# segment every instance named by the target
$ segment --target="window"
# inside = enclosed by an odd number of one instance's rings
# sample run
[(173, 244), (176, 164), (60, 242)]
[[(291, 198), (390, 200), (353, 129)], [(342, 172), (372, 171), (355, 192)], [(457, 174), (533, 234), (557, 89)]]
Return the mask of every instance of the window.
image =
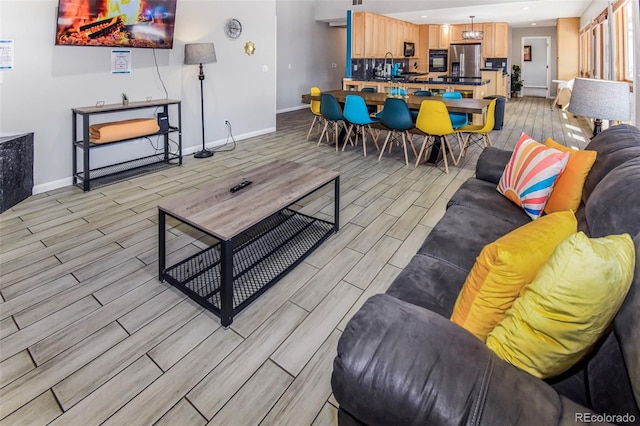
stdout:
[[(606, 8), (591, 24), (581, 30), (580, 47), (580, 75), (584, 77), (605, 78), (632, 82), (634, 75), (633, 69), (635, 52), (634, 45), (632, 9), (631, 0), (618, 0), (612, 7), (613, 16), (609, 16), (609, 12)], [(609, 26), (613, 27), (612, 32), (615, 40), (609, 40)], [(609, 64), (613, 64), (613, 75), (608, 75), (610, 70)]]
[(632, 6), (629, 0), (623, 8), (625, 11), (624, 15), (626, 20), (625, 27), (626, 27), (625, 38), (626, 51), (622, 55), (625, 60), (625, 71), (624, 80), (633, 81), (633, 76), (634, 72), (633, 68), (634, 60), (634, 51), (635, 53), (634, 44), (633, 27)]

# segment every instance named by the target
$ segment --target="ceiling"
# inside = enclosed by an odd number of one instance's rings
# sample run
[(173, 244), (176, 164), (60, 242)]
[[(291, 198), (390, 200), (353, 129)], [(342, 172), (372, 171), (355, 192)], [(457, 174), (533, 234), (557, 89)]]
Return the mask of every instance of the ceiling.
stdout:
[(363, 0), (362, 6), (354, 6), (350, 8), (355, 11), (365, 10), (417, 24), (441, 24), (466, 23), (471, 24), (470, 16), (475, 16), (474, 23), (491, 22), (506, 22), (513, 27), (548, 26), (556, 26), (556, 18), (569, 17), (581, 17), (590, 6), (602, 10), (607, 7), (608, 0), (533, 0), (523, 1), (501, 0), (453, 0), (443, 1), (439, 0), (405, 1), (392, 2), (377, 0)]

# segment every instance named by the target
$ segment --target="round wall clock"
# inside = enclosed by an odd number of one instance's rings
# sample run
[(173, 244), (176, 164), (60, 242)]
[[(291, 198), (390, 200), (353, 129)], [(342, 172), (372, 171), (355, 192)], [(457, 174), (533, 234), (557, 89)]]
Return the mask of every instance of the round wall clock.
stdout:
[(225, 26), (225, 32), (227, 36), (233, 39), (236, 39), (241, 35), (242, 31), (242, 26), (239, 20), (233, 18), (228, 20)]

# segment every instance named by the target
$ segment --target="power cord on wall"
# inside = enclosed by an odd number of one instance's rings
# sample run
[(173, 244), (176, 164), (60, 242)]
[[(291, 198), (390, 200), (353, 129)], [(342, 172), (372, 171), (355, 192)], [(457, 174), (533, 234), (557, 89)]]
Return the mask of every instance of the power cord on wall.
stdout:
[(154, 47), (153, 51), (153, 55), (157, 74), (160, 81), (165, 94), (165, 99), (168, 99), (168, 92), (165, 85), (159, 70), (159, 68), (156, 55), (156, 50)]
[[(227, 135), (225, 143), (218, 149), (214, 149), (211, 151), (218, 152), (226, 152), (233, 151), (236, 147), (236, 142), (233, 136), (231, 123), (227, 120), (225, 120), (225, 125), (227, 129)], [(232, 142), (232, 146), (226, 149), (222, 148), (226, 147), (229, 143), (230, 138)]]

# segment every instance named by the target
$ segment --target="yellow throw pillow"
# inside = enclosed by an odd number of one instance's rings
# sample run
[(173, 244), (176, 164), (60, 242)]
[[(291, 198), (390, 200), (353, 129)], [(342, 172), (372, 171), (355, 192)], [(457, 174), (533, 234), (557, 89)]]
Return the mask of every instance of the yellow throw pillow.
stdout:
[(547, 215), (524, 225), (516, 229), (483, 248), (465, 282), (455, 304), (451, 318), (452, 321), (462, 326), (484, 342), (488, 333), (503, 319), (524, 286), (532, 282), (538, 271), (547, 261), (558, 244), (577, 231), (577, 221), (573, 212), (567, 211)]
[(569, 153), (569, 158), (564, 171), (557, 180), (553, 188), (553, 190), (544, 208), (546, 213), (568, 210), (576, 211), (580, 204), (583, 189), (585, 181), (596, 159), (597, 151), (581, 150), (573, 149), (562, 145), (556, 142), (551, 138), (547, 138), (544, 143), (545, 146)]
[(504, 320), (500, 322), (488, 336), (486, 343), (500, 358), (537, 377), (542, 378), (557, 376), (577, 363), (607, 328), (623, 302), (630, 287), (633, 276), (635, 263), (635, 249), (631, 237), (627, 234), (591, 239), (579, 231), (561, 243), (530, 285), (525, 287)]

